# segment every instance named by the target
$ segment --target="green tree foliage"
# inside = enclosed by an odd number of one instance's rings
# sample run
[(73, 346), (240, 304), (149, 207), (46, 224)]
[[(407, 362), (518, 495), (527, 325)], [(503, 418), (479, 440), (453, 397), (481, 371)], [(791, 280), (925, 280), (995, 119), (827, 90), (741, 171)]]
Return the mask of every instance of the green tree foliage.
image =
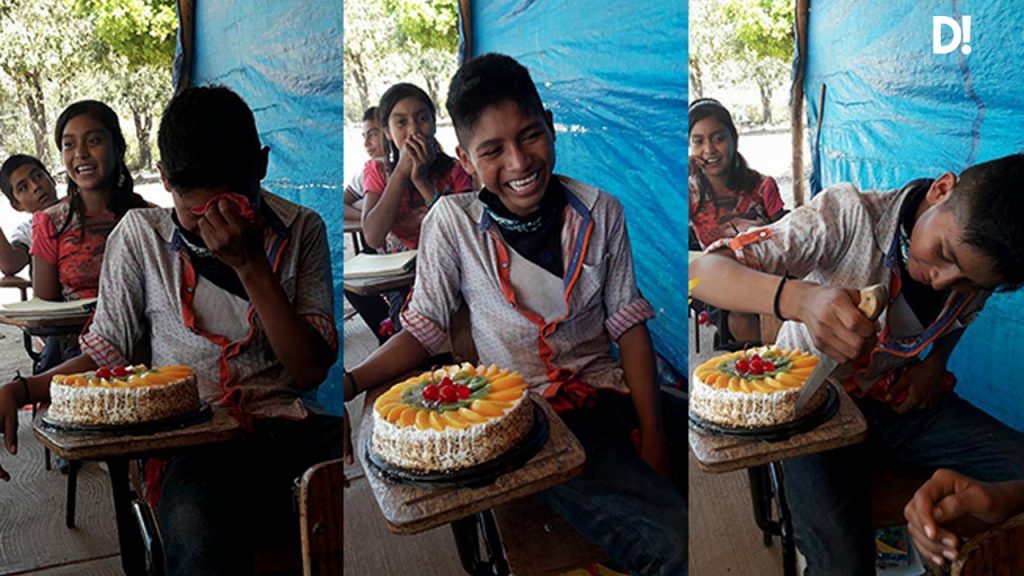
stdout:
[(348, 121), (358, 121), (364, 109), (377, 103), (379, 97), (388, 86), (402, 81), (415, 83), (424, 89), (438, 106), (439, 113), (444, 114), (442, 97), (457, 66), (456, 52), (458, 43), (457, 6), (456, 0), (345, 0), (344, 5), (345, 31), (344, 45), (345, 67), (345, 108)]
[(734, 52), (758, 87), (762, 105), (762, 122), (772, 123), (771, 102), (772, 94), (788, 73), (793, 51), (794, 3), (790, 0), (726, 0), (723, 6), (724, 15), (734, 26)]
[[(5, 76), (7, 91), (15, 96), (15, 107), (5, 101), (2, 117), (22, 126), (27, 118), (35, 155), (48, 164), (52, 163), (49, 116), (53, 106), (61, 106), (60, 92), (73, 76), (79, 73), (83, 64), (84, 39), (88, 34), (88, 27), (79, 20), (64, 0), (5, 0), (0, 7), (0, 70)], [(22, 146), (15, 135), (14, 141)]]
[(139, 151), (138, 163), (141, 168), (152, 168), (151, 141), (154, 116), (158, 114), (171, 94), (171, 70), (175, 49), (177, 18), (174, 0), (78, 0), (77, 7), (79, 14), (93, 23), (95, 34), (94, 52), (96, 65), (110, 73), (116, 85), (118, 100), (131, 110)]

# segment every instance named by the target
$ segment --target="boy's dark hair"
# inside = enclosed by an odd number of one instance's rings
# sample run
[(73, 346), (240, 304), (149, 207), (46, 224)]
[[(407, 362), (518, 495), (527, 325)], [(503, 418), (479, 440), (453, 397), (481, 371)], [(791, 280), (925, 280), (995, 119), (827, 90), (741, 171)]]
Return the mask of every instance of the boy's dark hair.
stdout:
[(378, 122), (378, 118), (377, 115), (378, 111), (378, 107), (372, 106), (367, 108), (364, 112), (362, 119), (363, 122), (371, 121)]
[[(117, 156), (117, 162), (114, 170), (109, 176), (111, 192), (107, 207), (118, 219), (126, 213), (128, 209), (147, 206), (146, 201), (134, 191), (134, 180), (125, 163), (126, 144), (116, 112), (103, 102), (92, 100), (82, 100), (69, 105), (59, 116), (55, 128), (55, 141), (59, 150), (63, 150), (63, 137), (66, 126), (73, 119), (79, 116), (86, 115), (98, 122), (110, 133)], [(67, 195), (70, 200), (70, 215), (55, 233), (54, 238), (59, 238), (69, 227), (74, 219), (84, 225), (85, 207), (78, 185), (70, 173), (66, 176), (67, 184)], [(84, 235), (84, 227), (80, 231)]]
[(466, 146), (475, 123), (486, 108), (506, 102), (514, 102), (523, 112), (544, 117), (544, 107), (535, 85), (527, 69), (514, 59), (504, 54), (488, 53), (471, 60), (460, 68), (452, 79), (448, 92), (446, 106), (461, 144)]
[(972, 166), (962, 173), (954, 188), (952, 208), (956, 211), (958, 221), (964, 227), (963, 240), (978, 249), (993, 262), (996, 274), (1001, 280), (998, 291), (1014, 291), (1024, 286), (1024, 189), (1024, 154), (1015, 154)]
[(171, 186), (180, 193), (194, 188), (224, 186), (235, 192), (250, 195), (252, 181), (260, 179), (261, 144), (252, 111), (240, 96), (224, 85), (190, 87), (177, 95), (170, 101), (162, 116), (158, 134), (158, 144), (163, 172)]
[(0, 189), (7, 198), (13, 203), (15, 202), (11, 177), (16, 170), (26, 165), (30, 165), (41, 170), (52, 180), (52, 176), (42, 162), (38, 159), (32, 156), (23, 154), (16, 154), (9, 157), (0, 168)]
[[(719, 101), (713, 98), (701, 98), (689, 104), (688, 119), (688, 136), (695, 124), (706, 118), (713, 118), (725, 126), (732, 138), (733, 146), (737, 147), (738, 133), (730, 113)], [(761, 174), (750, 168), (745, 159), (736, 149), (734, 153), (734, 164), (730, 168), (726, 184), (730, 190), (753, 191), (760, 183), (762, 178)], [(703, 191), (699, 203), (705, 202)]]

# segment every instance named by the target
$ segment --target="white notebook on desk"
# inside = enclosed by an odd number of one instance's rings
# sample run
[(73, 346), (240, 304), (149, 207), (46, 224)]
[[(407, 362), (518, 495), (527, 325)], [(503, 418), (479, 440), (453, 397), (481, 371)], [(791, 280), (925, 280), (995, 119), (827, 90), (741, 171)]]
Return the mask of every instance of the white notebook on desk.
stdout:
[(97, 298), (92, 298), (70, 301), (57, 302), (33, 298), (27, 301), (0, 305), (0, 314), (9, 317), (53, 317), (76, 316), (89, 312), (95, 308)]
[(400, 275), (413, 271), (415, 267), (416, 250), (392, 254), (369, 254), (363, 253), (344, 261), (344, 277), (348, 280), (353, 280), (367, 278), (376, 278)]

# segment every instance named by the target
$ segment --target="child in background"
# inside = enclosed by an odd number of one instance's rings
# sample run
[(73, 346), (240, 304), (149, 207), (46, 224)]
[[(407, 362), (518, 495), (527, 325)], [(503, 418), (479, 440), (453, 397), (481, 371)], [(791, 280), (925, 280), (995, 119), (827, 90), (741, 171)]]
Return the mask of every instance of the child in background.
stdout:
[[(752, 227), (766, 225), (776, 221), (785, 214), (784, 205), (775, 180), (750, 168), (744, 158), (737, 150), (738, 134), (729, 111), (716, 100), (704, 97), (692, 103), (689, 108), (689, 224), (691, 232), (691, 250), (702, 250), (721, 238), (734, 237)], [(730, 312), (727, 317), (727, 327), (733, 338), (741, 342), (757, 342), (760, 338), (759, 321), (756, 315)]]
[[(374, 106), (366, 109), (363, 115), (363, 122), (362, 135), (364, 148), (370, 160), (384, 157), (383, 139), (377, 117), (377, 107)], [(349, 221), (361, 222), (362, 214), (362, 202), (365, 195), (364, 184), (364, 171), (360, 170), (344, 187), (344, 220)]]
[[(373, 248), (389, 254), (418, 248), (422, 220), (437, 200), (445, 195), (470, 191), (473, 186), (472, 179), (455, 159), (445, 154), (436, 139), (436, 112), (434, 104), (423, 90), (411, 84), (401, 83), (390, 87), (381, 98), (378, 115), (383, 132), (385, 156), (367, 162), (364, 172), (363, 230), (367, 243)], [(400, 310), (408, 294), (408, 289), (398, 289), (385, 294), (389, 309), (389, 318), (395, 331), (401, 328)]]
[[(662, 399), (656, 384), (653, 347), (644, 322), (655, 314), (637, 288), (622, 205), (607, 193), (568, 177), (554, 175), (554, 128), (551, 113), (545, 110), (528, 70), (507, 55), (489, 54), (473, 58), (453, 78), (446, 102), (459, 139), (458, 160), (485, 185), (479, 192), (442, 197), (424, 221), (415, 288), (403, 317), (405, 328), (344, 377), (346, 401), (362, 391), (383, 385), (442, 351), (449, 340), (452, 316), (463, 302), (468, 306), (473, 340), (481, 361), (520, 371), (533, 392), (542, 395), (560, 415), (587, 451), (587, 467), (581, 476), (539, 494), (542, 499), (619, 564), (640, 575), (679, 576), (687, 572), (687, 500), (670, 482), (669, 446), (662, 423)], [(686, 422), (684, 409), (665, 416), (664, 421)], [(612, 342), (619, 344), (621, 363), (611, 357)], [(630, 437), (633, 429), (639, 429), (636, 445)]]
[[(0, 168), (0, 188), (15, 210), (32, 214), (51, 206), (57, 202), (57, 193), (54, 180), (42, 162), (32, 156), (17, 153), (8, 158)], [(17, 226), (9, 239), (0, 230), (0, 270), (5, 275), (15, 275), (31, 261), (29, 251), (32, 239), (32, 219), (28, 219)]]

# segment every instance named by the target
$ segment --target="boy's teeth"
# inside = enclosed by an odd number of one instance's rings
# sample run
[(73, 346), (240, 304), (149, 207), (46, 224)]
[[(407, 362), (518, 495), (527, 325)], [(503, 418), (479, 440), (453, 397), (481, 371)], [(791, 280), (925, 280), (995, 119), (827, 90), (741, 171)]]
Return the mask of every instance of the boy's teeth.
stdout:
[(539, 172), (535, 172), (534, 174), (524, 179), (516, 180), (509, 181), (509, 185), (514, 188), (519, 189), (525, 188), (534, 182), (539, 176)]

